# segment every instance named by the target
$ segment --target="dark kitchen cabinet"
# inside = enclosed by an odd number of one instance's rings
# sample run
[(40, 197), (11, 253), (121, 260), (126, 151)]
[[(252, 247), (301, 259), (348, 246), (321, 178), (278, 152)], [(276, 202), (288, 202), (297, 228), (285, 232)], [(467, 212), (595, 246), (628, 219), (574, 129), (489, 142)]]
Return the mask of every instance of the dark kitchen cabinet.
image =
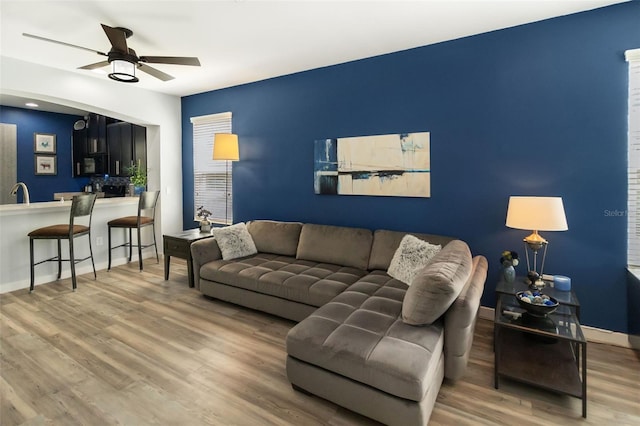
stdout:
[(87, 119), (85, 129), (74, 130), (72, 139), (73, 147), (73, 177), (88, 176), (107, 173), (108, 169), (107, 134), (107, 117), (96, 114), (90, 114)]
[(123, 122), (119, 122), (107, 125), (107, 144), (109, 156), (109, 174), (112, 176), (128, 176), (127, 168), (139, 162), (142, 169), (146, 170), (147, 161), (146, 158), (146, 128), (134, 124)]
[(89, 114), (86, 130), (87, 132), (87, 152), (92, 155), (107, 155), (107, 117), (96, 114)]

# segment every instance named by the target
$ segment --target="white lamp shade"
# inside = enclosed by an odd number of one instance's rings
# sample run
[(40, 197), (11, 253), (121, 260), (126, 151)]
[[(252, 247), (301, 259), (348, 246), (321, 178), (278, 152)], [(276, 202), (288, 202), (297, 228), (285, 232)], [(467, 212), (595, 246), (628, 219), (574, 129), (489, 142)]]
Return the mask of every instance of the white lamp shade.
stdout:
[(112, 63), (113, 72), (116, 73), (121, 73), (131, 75), (135, 75), (135, 64), (132, 63), (127, 61), (121, 60), (113, 60)]
[(124, 82), (136, 82), (140, 80), (135, 76), (136, 65), (134, 63), (124, 60), (117, 59), (112, 61), (111, 60), (112, 72), (108, 76), (112, 79), (117, 81)]
[(543, 197), (521, 196), (510, 196), (506, 220), (506, 226), (511, 228), (538, 231), (564, 231), (568, 229), (563, 203), (561, 197)]
[(219, 160), (238, 161), (239, 159), (238, 137), (236, 134), (224, 133), (216, 133), (214, 137), (213, 152), (213, 160)]

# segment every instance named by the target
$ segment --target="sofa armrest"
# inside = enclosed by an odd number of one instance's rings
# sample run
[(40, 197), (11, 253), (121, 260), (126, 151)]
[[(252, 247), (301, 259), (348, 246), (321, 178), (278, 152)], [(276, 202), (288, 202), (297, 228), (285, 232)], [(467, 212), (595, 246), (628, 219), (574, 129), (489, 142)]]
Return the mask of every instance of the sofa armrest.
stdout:
[(444, 328), (445, 340), (444, 344), (445, 366), (445, 377), (451, 380), (456, 380), (462, 377), (465, 372), (473, 340), (475, 325), (487, 275), (488, 265), (487, 259), (483, 256), (475, 256), (473, 260), (472, 272), (461, 293), (445, 314), (444, 321)]
[(200, 288), (200, 270), (201, 266), (211, 261), (222, 259), (222, 255), (216, 240), (215, 238), (207, 238), (193, 242), (190, 247), (193, 265), (194, 283), (195, 288), (199, 290)]

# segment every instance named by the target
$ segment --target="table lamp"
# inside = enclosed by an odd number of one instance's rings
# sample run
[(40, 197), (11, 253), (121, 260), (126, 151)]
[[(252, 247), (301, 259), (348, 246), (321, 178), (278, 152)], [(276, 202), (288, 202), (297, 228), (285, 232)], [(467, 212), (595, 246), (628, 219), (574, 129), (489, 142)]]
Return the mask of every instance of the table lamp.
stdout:
[[(538, 288), (545, 287), (542, 278), (546, 256), (548, 241), (541, 236), (537, 231), (566, 231), (568, 227), (561, 197), (514, 196), (510, 196), (506, 220), (506, 226), (511, 228), (528, 230), (532, 230), (531, 234), (524, 238), (525, 250), (528, 272), (529, 286)], [(537, 262), (538, 252), (544, 247), (540, 271), (537, 270)], [(533, 270), (531, 266), (529, 256), (529, 249), (533, 254)]]

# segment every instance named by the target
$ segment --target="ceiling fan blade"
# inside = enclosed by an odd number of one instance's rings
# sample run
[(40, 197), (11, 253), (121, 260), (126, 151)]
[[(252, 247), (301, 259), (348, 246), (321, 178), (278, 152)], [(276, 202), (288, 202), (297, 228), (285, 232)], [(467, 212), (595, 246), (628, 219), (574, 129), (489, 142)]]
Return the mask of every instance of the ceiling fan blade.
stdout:
[(122, 29), (116, 28), (111, 27), (104, 24), (101, 25), (109, 40), (114, 50), (128, 54), (129, 51), (127, 46), (126, 37), (126, 33)]
[(87, 65), (80, 67), (78, 67), (78, 69), (91, 70), (104, 67), (109, 65), (109, 62), (107, 61), (102, 61), (100, 62), (99, 62)]
[(174, 77), (159, 70), (142, 63), (140, 63), (139, 65), (138, 63), (138, 68), (142, 71), (155, 77), (163, 81), (168, 81), (174, 79)]
[(139, 59), (140, 61), (148, 63), (154, 63), (171, 64), (182, 65), (199, 66), (201, 65), (197, 57), (181, 57), (159, 56), (140, 56)]
[(39, 36), (26, 33), (21, 34), (26, 37), (33, 38), (38, 40), (45, 41), (66, 46), (84, 50), (96, 53), (103, 56), (108, 56), (106, 53), (92, 49), (81, 46), (76, 45), (47, 38)]

